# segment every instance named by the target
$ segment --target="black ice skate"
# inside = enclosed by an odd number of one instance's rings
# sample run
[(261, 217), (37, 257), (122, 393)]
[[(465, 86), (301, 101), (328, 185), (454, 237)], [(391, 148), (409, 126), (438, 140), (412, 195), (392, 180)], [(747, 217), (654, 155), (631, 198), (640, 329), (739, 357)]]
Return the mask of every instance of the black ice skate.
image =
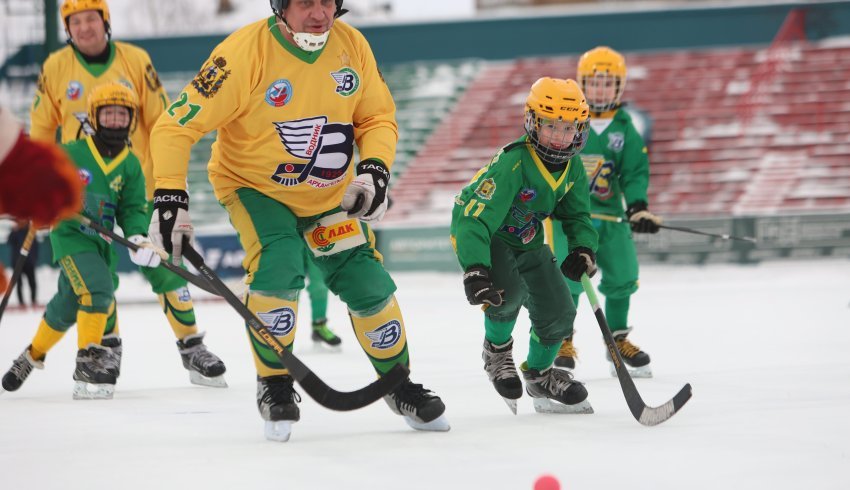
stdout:
[(312, 322), (312, 329), (311, 338), (316, 348), (329, 350), (337, 352), (341, 350), (341, 340), (327, 325), (327, 319), (323, 318)]
[[(652, 372), (650, 364), (650, 356), (628, 340), (627, 337), (632, 328), (629, 329), (612, 332), (616, 345), (621, 357), (628, 369), (630, 375), (634, 378), (652, 378)], [(609, 362), (609, 369), (612, 376), (617, 378), (617, 374), (609, 352), (606, 356)]]
[(572, 413), (589, 414), (594, 412), (587, 399), (588, 393), (582, 384), (573, 380), (572, 374), (568, 371), (551, 367), (540, 371), (528, 368), (527, 364), (523, 363), (521, 370), (526, 383), (526, 391), (533, 398), (535, 410), (540, 413)]
[(113, 354), (106, 364), (107, 369), (117, 378), (120, 376), (120, 369), (123, 351), (122, 345), (122, 341), (118, 334), (112, 333), (103, 337), (101, 341), (101, 345), (110, 349)]
[(205, 333), (199, 332), (176, 342), (184, 367), (189, 371), (191, 383), (202, 386), (227, 388), (227, 384), (223, 376), (226, 370), (224, 363), (216, 355), (209, 351), (203, 342)]
[(440, 398), (419, 384), (414, 384), (408, 378), (397, 388), (389, 394), (383, 397), (385, 401), (393, 412), (402, 416), (407, 424), (416, 430), (431, 431), (447, 431), (451, 428), (444, 414), (445, 406)]
[(258, 409), (265, 423), (265, 435), (266, 439), (279, 442), (285, 442), (289, 440), (291, 433), (291, 424), (300, 420), (300, 410), (296, 403), (301, 401), (301, 396), (294, 390), (294, 379), (289, 375), (282, 375), (262, 378), (257, 377), (257, 403)]
[(76, 361), (76, 367), (73, 377), (75, 384), (73, 391), (73, 399), (78, 400), (101, 399), (112, 399), (116, 380), (115, 375), (107, 368), (115, 363), (114, 355), (111, 350), (98, 344), (90, 343), (86, 348), (78, 350)]
[(577, 352), (573, 343), (573, 335), (571, 335), (564, 339), (560, 347), (554, 363), (556, 367), (565, 368), (571, 370), (575, 369), (576, 364)]
[(514, 414), (517, 414), (517, 401), (522, 395), (522, 384), (512, 356), (513, 338), (503, 345), (496, 345), (484, 339), (482, 358), (484, 362), (484, 368), (494, 387)]
[(44, 369), (43, 361), (34, 360), (31, 356), (30, 351), (30, 345), (14, 361), (8, 372), (2, 377), (2, 391), (17, 391), (31, 373), (33, 368)]

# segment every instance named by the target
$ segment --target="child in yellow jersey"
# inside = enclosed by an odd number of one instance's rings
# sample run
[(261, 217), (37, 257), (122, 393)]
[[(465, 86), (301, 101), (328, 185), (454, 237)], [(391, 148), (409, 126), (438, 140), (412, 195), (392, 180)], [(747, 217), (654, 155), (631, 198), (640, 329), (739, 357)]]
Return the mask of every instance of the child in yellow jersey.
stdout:
[[(383, 267), (368, 222), (380, 219), (387, 207), (386, 191), (398, 138), (394, 103), (369, 46), (360, 32), (335, 18), (342, 14), (342, 0), (271, 0), (274, 15), (236, 31), (216, 47), (203, 67), (154, 127), (151, 140), (155, 179), (154, 210), (149, 233), (179, 261), (184, 241), (192, 237), (186, 179), (190, 148), (202, 135), (218, 129), (208, 168), (215, 195), (227, 210), (246, 253), (244, 262), (249, 288), (245, 302), (285, 347), (292, 348), (295, 332), (298, 291), (304, 287), (305, 266), (303, 251), (308, 248), (328, 286), (348, 306), (357, 339), (379, 376), (397, 364), (410, 365), (404, 323), (394, 293), (397, 287)], [(257, 402), (269, 440), (288, 441), (292, 424), (300, 415), (292, 377), (258, 335), (249, 329), (249, 338), (258, 374)], [(407, 380), (384, 400), (415, 429), (448, 431), (442, 400), (422, 386)], [(359, 149), (360, 163), (352, 162), (355, 143)]]
[[(51, 54), (43, 65), (31, 109), (31, 138), (40, 141), (54, 142), (58, 129), (62, 143), (69, 143), (92, 134), (92, 124), (88, 117), (86, 102), (93, 87), (109, 82), (116, 82), (132, 90), (139, 102), (136, 126), (130, 134), (131, 146), (141, 162), (146, 182), (146, 199), (151, 200), (153, 180), (149, 155), (149, 136), (155, 122), (168, 106), (168, 98), (147, 53), (136, 46), (111, 40), (109, 8), (105, 0), (65, 0), (61, 7), (61, 14), (69, 39), (69, 45)], [(204, 333), (198, 331), (192, 302), (186, 280), (163, 269), (139, 268), (149, 282), (177, 339), (177, 347), (192, 384), (221, 387), (226, 386), (223, 376), (224, 366), (221, 360), (206, 348), (203, 342)], [(121, 354), (121, 340), (117, 329), (104, 336), (103, 343)]]

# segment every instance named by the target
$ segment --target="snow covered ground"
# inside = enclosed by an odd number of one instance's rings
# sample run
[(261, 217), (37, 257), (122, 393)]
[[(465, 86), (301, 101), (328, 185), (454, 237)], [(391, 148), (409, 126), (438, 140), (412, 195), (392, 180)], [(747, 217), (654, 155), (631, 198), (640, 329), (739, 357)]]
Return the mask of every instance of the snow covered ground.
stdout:
[[(227, 361), (229, 389), (213, 389), (190, 386), (166, 323), (154, 305), (128, 301), (148, 296), (138, 277), (126, 278), (120, 294), (127, 304), (119, 311), (126, 352), (114, 401), (71, 401), (75, 331), (49, 354), (45, 371), (35, 371), (21, 391), (0, 395), (0, 469), (2, 488), (38, 487), (47, 489), (254, 488), (261, 486), (291, 489), (530, 489), (537, 475), (556, 474), (565, 489), (846, 489), (850, 449), (850, 362), (845, 354), (850, 335), (850, 260), (762, 264), (758, 266), (644, 267), (641, 291), (633, 298), (634, 341), (652, 354), (655, 379), (636, 381), (648, 404), (662, 404), (686, 382), (693, 384), (693, 399), (672, 419), (657, 427), (642, 427), (630, 416), (617, 381), (609, 377), (598, 330), (585, 298), (580, 305), (576, 339), (580, 356), (577, 377), (586, 383), (595, 415), (544, 415), (534, 413), (529, 398), (521, 399), (518, 416), (512, 415), (488, 383), (480, 358), (482, 323), (480, 311), (466, 304), (458, 275), (414, 272), (396, 275), (412, 353), (413, 378), (442, 395), (453, 429), (448, 433), (418, 433), (411, 430), (381, 402), (356, 412), (332, 413), (304, 396), (301, 418), (288, 444), (266, 442), (255, 406), (254, 370), (239, 317), (223, 302), (199, 302), (197, 312), (211, 349)], [(342, 354), (315, 353), (309, 339), (309, 307), (303, 301), (296, 353), (333, 387), (348, 391), (372, 381), (372, 371), (346, 324), (343, 306), (332, 298), (330, 316), (344, 343)], [(0, 369), (5, 370), (31, 338), (40, 314), (8, 311), (0, 327)], [(515, 333), (517, 359), (526, 355), (528, 319), (523, 316)], [(52, 285), (41, 283), (46, 297)]]

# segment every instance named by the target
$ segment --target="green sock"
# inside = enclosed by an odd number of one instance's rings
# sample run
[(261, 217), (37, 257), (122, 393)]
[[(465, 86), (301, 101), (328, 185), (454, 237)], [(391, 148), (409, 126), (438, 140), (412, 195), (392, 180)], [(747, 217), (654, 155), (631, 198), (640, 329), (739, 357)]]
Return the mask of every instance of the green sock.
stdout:
[(515, 320), (506, 322), (496, 322), (485, 315), (485, 338), (494, 345), (502, 345), (506, 343), (511, 339), (511, 335), (515, 324)]
[(630, 303), (630, 296), (623, 298), (606, 298), (605, 305), (605, 316), (612, 332), (628, 329), (628, 314)]
[(527, 368), (534, 369), (540, 371), (552, 366), (559, 350), (560, 343), (556, 343), (548, 346), (541, 343), (537, 335), (532, 331), (530, 335), (529, 350), (527, 360)]

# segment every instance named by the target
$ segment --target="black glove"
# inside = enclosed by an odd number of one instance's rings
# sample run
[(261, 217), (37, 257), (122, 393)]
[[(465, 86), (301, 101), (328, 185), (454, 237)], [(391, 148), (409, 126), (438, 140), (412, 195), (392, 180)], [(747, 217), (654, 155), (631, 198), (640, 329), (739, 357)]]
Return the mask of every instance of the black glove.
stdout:
[(593, 251), (585, 247), (578, 247), (570, 252), (561, 265), (561, 270), (564, 275), (571, 280), (580, 282), (583, 273), (587, 273), (588, 277), (593, 277), (597, 269), (595, 262), (595, 255)]
[(386, 198), (390, 172), (384, 164), (374, 159), (367, 159), (360, 162), (356, 167), (355, 177), (346, 189), (341, 206), (343, 210), (347, 211), (350, 218), (358, 218), (364, 221), (380, 220), (387, 208)]
[(659, 225), (662, 223), (662, 219), (647, 210), (648, 206), (646, 202), (641, 201), (637, 201), (628, 206), (627, 213), (632, 230), (636, 233), (657, 233), (660, 229)]
[(185, 240), (192, 241), (193, 235), (193, 227), (188, 212), (189, 197), (186, 191), (173, 189), (156, 189), (154, 193), (154, 208), (148, 234), (153, 243), (172, 255), (172, 260), (175, 265), (180, 265), (182, 258), (182, 247)]
[(488, 268), (481, 266), (473, 266), (468, 268), (463, 277), (463, 281), (466, 295), (468, 300), (471, 305), (486, 304), (499, 307), (503, 303), (502, 290), (496, 290), (496, 289), (490, 278), (490, 272)]

